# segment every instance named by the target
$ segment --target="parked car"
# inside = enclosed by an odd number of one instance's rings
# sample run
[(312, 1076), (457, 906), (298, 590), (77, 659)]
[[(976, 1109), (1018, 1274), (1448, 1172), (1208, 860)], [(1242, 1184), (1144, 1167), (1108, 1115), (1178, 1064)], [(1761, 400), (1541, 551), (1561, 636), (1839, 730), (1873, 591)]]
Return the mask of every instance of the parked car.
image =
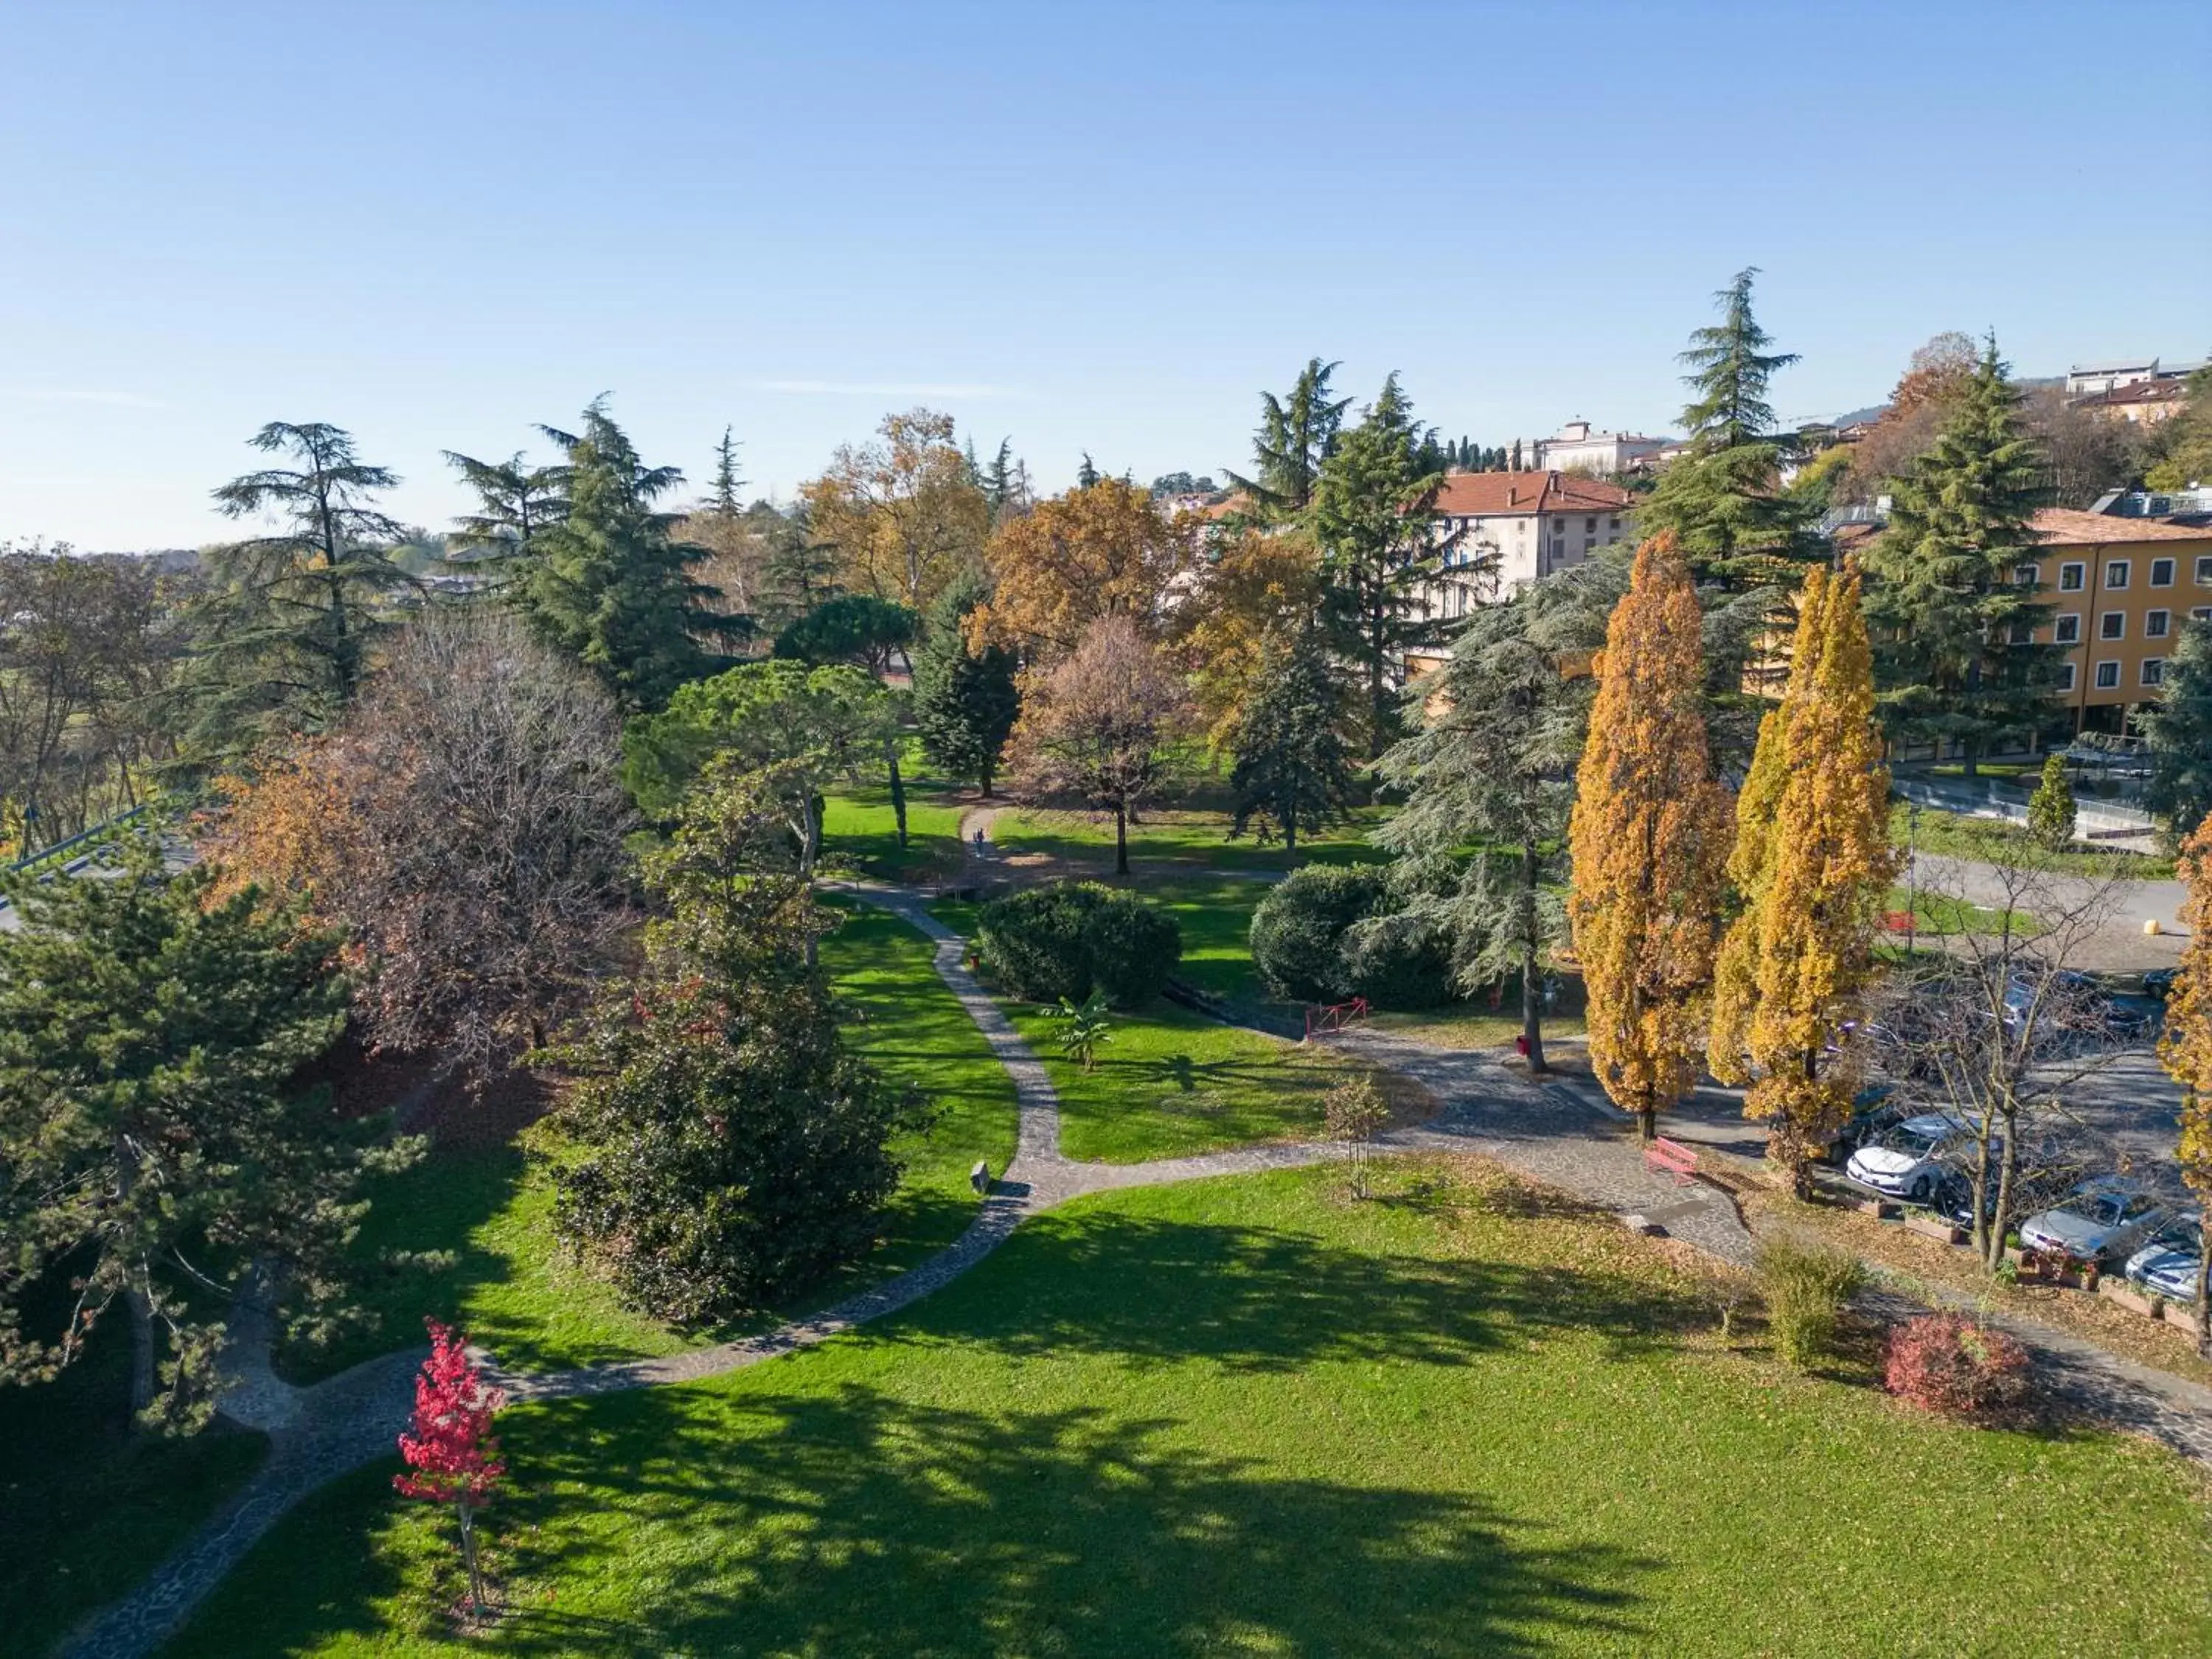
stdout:
[(2072, 969), (2058, 969), (2049, 975), (2047, 981), (2022, 977), (2010, 981), (2004, 997), (2006, 1029), (2014, 1030), (2040, 998), (2044, 1028), (2037, 1046), (2058, 1050), (2071, 1038), (2075, 1042), (2099, 1038), (2125, 1042), (2148, 1036), (2156, 1024), (2160, 1011), (2149, 999), (2116, 997), (2090, 976)]
[(1943, 1157), (1969, 1138), (1972, 1131), (1964, 1120), (1947, 1114), (1927, 1114), (1908, 1117), (1878, 1133), (1850, 1155), (1844, 1169), (1847, 1179), (1879, 1194), (1926, 1204), (1949, 1172)]
[(2191, 1213), (2173, 1218), (2151, 1235), (2148, 1242), (2126, 1261), (2124, 1272), (2128, 1279), (2142, 1288), (2187, 1308), (2195, 1307), (2199, 1261), (2204, 1245), (2200, 1217)]
[(2027, 1218), (2020, 1225), (2022, 1247), (2040, 1251), (2061, 1251), (2079, 1261), (2107, 1261), (2124, 1256), (2170, 1219), (2172, 1212), (2157, 1195), (2124, 1181), (2105, 1177), (2084, 1182), (2062, 1203)]
[(1843, 1166), (1856, 1150), (1912, 1114), (1912, 1108), (1894, 1099), (1890, 1085), (1876, 1084), (1862, 1088), (1854, 1097), (1852, 1115), (1822, 1149), (1821, 1161), (1838, 1166)]
[(2172, 968), (2160, 968), (2146, 972), (2142, 976), (2142, 991), (2146, 997), (2161, 1003), (2169, 999), (2179, 969)]

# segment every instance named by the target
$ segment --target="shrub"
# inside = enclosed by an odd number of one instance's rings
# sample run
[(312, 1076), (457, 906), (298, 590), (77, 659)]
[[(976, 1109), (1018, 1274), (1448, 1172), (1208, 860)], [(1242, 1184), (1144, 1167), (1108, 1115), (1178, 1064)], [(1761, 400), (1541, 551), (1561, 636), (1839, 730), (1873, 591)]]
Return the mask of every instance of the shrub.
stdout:
[(1986, 1419), (2015, 1413), (2027, 1402), (2029, 1389), (2029, 1358), (2023, 1346), (2002, 1332), (1954, 1313), (1936, 1313), (1910, 1320), (1892, 1328), (1887, 1345), (1885, 1379), (1888, 1390), (1923, 1410), (1960, 1417)]
[(2054, 751), (2047, 757), (2027, 808), (2030, 836), (2045, 847), (2054, 851), (2064, 849), (2075, 837), (2077, 816), (2076, 802), (2065, 770), (2064, 754)]
[(1097, 988), (1118, 1007), (1137, 1006), (1156, 994), (1181, 957), (1181, 933), (1176, 920), (1135, 896), (1094, 883), (1066, 883), (1024, 890), (984, 905), (977, 921), (976, 944), (980, 959), (1009, 994), (1027, 1001), (1081, 1003)]
[(1402, 915), (1374, 915), (1347, 931), (1340, 945), (1346, 980), (1352, 994), (1382, 1008), (1418, 1009), (1432, 1007), (1452, 1000), (1450, 940), (1433, 924)]
[(1794, 1368), (1804, 1370), (1834, 1352), (1836, 1333), (1843, 1307), (1863, 1285), (1865, 1270), (1856, 1256), (1826, 1247), (1803, 1245), (1787, 1239), (1772, 1239), (1761, 1243), (1755, 1262), (1767, 1307), (1769, 1332), (1779, 1357)]
[(1181, 957), (1181, 927), (1174, 916), (1149, 904), (1133, 893), (1101, 889), (1105, 896), (1087, 916), (1082, 928), (1082, 944), (1094, 986), (1115, 1006), (1126, 1009), (1139, 1006), (1158, 994)]
[(1251, 953), (1256, 971), (1273, 995), (1304, 1001), (1336, 1002), (1355, 994), (1342, 947), (1344, 933), (1355, 923), (1376, 912), (1386, 901), (1383, 872), (1370, 866), (1309, 866), (1297, 872), (1270, 890), (1255, 909), (1250, 930)]
[(1095, 884), (1060, 884), (1021, 890), (983, 905), (977, 920), (976, 948), (982, 963), (1010, 995), (1024, 1000), (1048, 1003), (1083, 1001), (1092, 989), (1092, 977), (1084, 937), (1085, 925), (1107, 890)]

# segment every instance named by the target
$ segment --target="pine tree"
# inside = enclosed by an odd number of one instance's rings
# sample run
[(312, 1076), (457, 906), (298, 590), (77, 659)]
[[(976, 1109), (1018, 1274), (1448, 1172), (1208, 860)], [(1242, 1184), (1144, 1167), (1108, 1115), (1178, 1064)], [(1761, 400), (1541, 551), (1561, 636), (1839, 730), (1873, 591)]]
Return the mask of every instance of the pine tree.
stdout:
[(1795, 355), (1767, 351), (1771, 340), (1753, 315), (1751, 296), (1755, 269), (1746, 269), (1715, 296), (1722, 321), (1696, 331), (1680, 360), (1692, 371), (1683, 378), (1695, 396), (1680, 416), (1689, 439), (1688, 452), (1661, 474), (1656, 486), (1638, 509), (1638, 528), (1646, 534), (1671, 532), (1695, 575), (1740, 591), (1769, 583), (1795, 584), (1799, 565), (1828, 556), (1824, 540), (1813, 532), (1808, 505), (1784, 489), (1779, 480), (1784, 448), (1773, 433), (1777, 420), (1766, 397), (1772, 374), (1798, 360)]
[(1256, 819), (1280, 831), (1286, 850), (1295, 854), (1299, 831), (1318, 832), (1346, 815), (1354, 781), (1340, 735), (1341, 699), (1320, 640), (1310, 628), (1293, 635), (1272, 637), (1263, 645), (1259, 674), (1231, 742), (1235, 761), (1231, 782), (1235, 799), (1232, 835), (1241, 835)]
[(1573, 884), (1569, 909), (1575, 951), (1584, 975), (1592, 1066), (1611, 1099), (1637, 1115), (1645, 1139), (1656, 1134), (1656, 1115), (1694, 1086), (1704, 1034), (1696, 1004), (1711, 979), (1716, 921), (1730, 837), (1729, 792), (1711, 776), (1703, 705), (1699, 607), (1686, 566), (1668, 538), (1648, 540), (1637, 551), (1630, 589), (1609, 620), (1569, 831)]
[(2184, 841), (2212, 813), (2212, 620), (2192, 620), (2186, 624), (2166, 666), (2160, 699), (2141, 715), (2153, 769), (2145, 799), (2151, 811), (2166, 816), (2171, 839)]
[(2077, 805), (2066, 772), (2064, 755), (2054, 752), (2046, 757), (2037, 787), (2027, 805), (2030, 834), (2052, 851), (2063, 850), (2074, 838), (2077, 817)]
[(720, 630), (720, 619), (705, 607), (709, 591), (690, 574), (707, 551), (672, 538), (673, 515), (653, 510), (652, 503), (683, 482), (678, 470), (645, 467), (628, 439), (597, 400), (586, 410), (581, 434), (544, 429), (567, 450), (571, 474), (571, 507), (567, 519), (537, 538), (538, 553), (514, 592), (515, 603), (543, 637), (582, 662), (628, 711), (658, 709), (678, 685), (711, 671), (713, 661), (698, 641)]
[(1025, 465), (1013, 456), (1010, 438), (1003, 438), (991, 462), (982, 470), (978, 482), (990, 508), (994, 525), (1010, 512), (1018, 511), (1024, 504), (1029, 494)]
[[(368, 1122), (347, 1122), (298, 1074), (337, 1038), (344, 1024), (345, 986), (334, 969), (335, 938), (304, 927), (297, 913), (272, 910), (252, 889), (216, 902), (212, 865), (167, 875), (160, 842), (149, 835), (122, 848), (118, 867), (97, 878), (0, 878), (21, 925), (0, 935), (0, 1144), (8, 1149), (0, 1214), (9, 1258), (0, 1281), (0, 1379), (42, 1380), (76, 1360), (102, 1310), (120, 1298), (131, 1334), (130, 1402), (142, 1424), (185, 1430), (204, 1421), (223, 1325), (199, 1291), (228, 1301), (249, 1291), (260, 1263), (299, 1334), (325, 1335), (343, 1288), (341, 1253), (366, 1206), (353, 1197), (365, 1173), (402, 1167), (420, 1152), (416, 1141), (368, 1151)], [(56, 1338), (42, 1342), (23, 1331), (24, 1302), (64, 1274), (74, 1295)]]
[(1379, 757), (1393, 738), (1397, 722), (1396, 694), (1407, 651), (1433, 645), (1443, 636), (1444, 622), (1425, 615), (1425, 591), (1434, 581), (1453, 540), (1437, 536), (1429, 511), (1443, 482), (1441, 471), (1422, 463), (1427, 438), (1393, 373), (1357, 427), (1343, 434), (1322, 467), (1314, 500), (1313, 523), (1323, 560), (1323, 616), (1334, 651), (1353, 668), (1364, 690), (1367, 757)]
[(1255, 466), (1252, 477), (1229, 471), (1231, 484), (1250, 499), (1254, 516), (1267, 522), (1295, 519), (1312, 506), (1323, 465), (1334, 449), (1351, 398), (1331, 399), (1330, 377), (1339, 364), (1314, 357), (1304, 366), (1286, 398), (1262, 392), (1263, 416), (1254, 440)]
[(1887, 838), (1887, 775), (1875, 719), (1870, 657), (1856, 572), (1832, 578), (1816, 568), (1808, 574), (1790, 679), (1783, 701), (1763, 721), (1753, 767), (1736, 805), (1736, 832), (1727, 873), (1743, 905), (1723, 939), (1717, 962), (1710, 1063), (1723, 1082), (1749, 1083), (1744, 1113), (1769, 1123), (1769, 1157), (1803, 1186), (1807, 1161), (1848, 1118), (1863, 1061), (1852, 1034), (1872, 973), (1875, 917), (1897, 864)]
[(1516, 438), (1512, 443), (1510, 459), (1506, 469), (1515, 472), (1522, 471), (1522, 446), (1521, 439)]
[(968, 613), (988, 597), (989, 584), (981, 573), (972, 571), (955, 579), (933, 608), (915, 664), (915, 715), (926, 755), (954, 779), (975, 779), (984, 797), (991, 796), (1000, 757), (1019, 710), (1016, 654), (995, 643), (970, 653), (963, 627)]
[[(2181, 844), (2178, 871), (2187, 889), (2181, 919), (2188, 936), (2166, 1007), (2158, 1051), (2163, 1069), (2182, 1087), (2184, 1096), (2177, 1153), (2184, 1181), (2212, 1214), (2212, 817), (2191, 830)], [(2212, 1249), (2201, 1250), (2197, 1276), (2195, 1322), (2198, 1352), (2212, 1358)]]
[(1407, 793), (1405, 807), (1377, 830), (1374, 839), (1400, 855), (1407, 914), (1434, 923), (1451, 938), (1460, 983), (1469, 988), (1520, 976), (1523, 1033), (1532, 1072), (1544, 1072), (1541, 987), (1547, 964), (1565, 939), (1565, 845), (1576, 763), (1583, 745), (1592, 682), (1572, 669), (1603, 643), (1607, 619), (1626, 586), (1615, 561), (1593, 558), (1470, 614), (1450, 658), (1417, 713), (1418, 731), (1392, 747), (1376, 767), (1382, 781)]
[(1085, 450), (1082, 453), (1077, 480), (1078, 488), (1086, 489), (1091, 489), (1100, 483), (1102, 476), (1096, 466), (1089, 452)]
[(477, 512), (456, 516), (457, 550), (474, 551), (504, 559), (525, 554), (539, 532), (561, 521), (567, 514), (569, 470), (564, 464), (532, 468), (520, 452), (502, 462), (485, 462), (450, 450), (442, 454), (480, 498)]
[(1986, 746), (1999, 739), (2032, 735), (2045, 720), (2063, 647), (2034, 641), (2033, 630), (2049, 622), (2054, 608), (2039, 599), (2039, 585), (2021, 578), (2039, 550), (2030, 520), (2041, 498), (2042, 463), (1992, 339), (1936, 442), (1896, 483), (1892, 522), (1868, 554), (1867, 568), (1875, 582), (1867, 599), (1886, 722), (1893, 741), (1952, 741), (1960, 746), (1970, 777)]
[(743, 510), (740, 495), (744, 481), (738, 471), (736, 457), (737, 445), (731, 428), (727, 426), (716, 448), (716, 466), (707, 504), (708, 510), (728, 520), (739, 516)]
[(767, 503), (757, 503), (747, 516), (760, 525), (768, 547), (763, 567), (762, 617), (769, 624), (780, 626), (804, 617), (844, 591), (838, 580), (840, 554), (835, 544), (815, 534), (810, 515), (802, 501), (786, 513)]

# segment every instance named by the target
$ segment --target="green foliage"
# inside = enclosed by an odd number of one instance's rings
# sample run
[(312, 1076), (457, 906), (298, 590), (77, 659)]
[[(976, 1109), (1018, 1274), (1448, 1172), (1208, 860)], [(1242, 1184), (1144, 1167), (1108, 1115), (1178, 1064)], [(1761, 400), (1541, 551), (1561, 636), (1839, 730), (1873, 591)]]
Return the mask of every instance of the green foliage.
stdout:
[(2212, 810), (2212, 621), (2192, 619), (2186, 623), (2166, 666), (2160, 698), (2140, 715), (2153, 767), (2145, 801), (2151, 810), (2167, 817), (2171, 838), (2177, 842), (2186, 838)]
[(1363, 1200), (1370, 1196), (1370, 1151), (1374, 1137), (1389, 1123), (1389, 1110), (1370, 1074), (1363, 1073), (1349, 1078), (1329, 1091), (1323, 1102), (1323, 1126), (1327, 1136), (1344, 1147), (1352, 1198)]
[(681, 686), (714, 666), (697, 640), (719, 630), (720, 620), (705, 604), (711, 591), (690, 574), (707, 551), (672, 538), (673, 515), (654, 510), (652, 503), (682, 483), (682, 474), (672, 467), (647, 468), (624, 434), (598, 400), (586, 409), (580, 434), (544, 428), (568, 453), (568, 507), (565, 518), (536, 535), (511, 597), (540, 634), (592, 671), (626, 711), (658, 709)]
[(387, 623), (386, 600), (410, 580), (390, 557), (405, 532), (372, 502), (400, 481), (389, 469), (360, 462), (351, 434), (325, 423), (270, 422), (250, 441), (254, 448), (294, 459), (295, 467), (265, 469), (233, 480), (213, 492), (217, 506), (228, 518), (276, 516), (284, 526), (275, 533), (216, 549), (209, 556), (210, 586), (191, 610), (191, 633), (201, 646), (179, 684), (182, 746), (187, 760), (204, 765), (241, 752), (270, 736), (319, 728), (350, 704), (367, 672), (370, 646)]
[(799, 784), (817, 794), (833, 781), (858, 778), (880, 761), (882, 739), (894, 729), (894, 714), (884, 689), (859, 669), (843, 664), (811, 668), (793, 660), (748, 664), (680, 687), (662, 713), (633, 717), (623, 735), (623, 780), (644, 811), (663, 814), (672, 811), (710, 757), (726, 754), (738, 771), (785, 764), (798, 769)]
[(1897, 481), (1890, 526), (1869, 550), (1867, 609), (1886, 723), (1894, 741), (1955, 740), (1963, 744), (1969, 765), (1992, 741), (2031, 733), (2045, 716), (2063, 647), (2033, 641), (2032, 631), (2049, 622), (2053, 611), (2017, 573), (2039, 556), (2030, 518), (2042, 500), (2043, 459), (2019, 416), (2020, 396), (2008, 382), (1992, 338), (1934, 445)]
[(851, 594), (826, 600), (781, 631), (775, 639), (774, 656), (817, 665), (838, 663), (854, 663), (879, 678), (890, 671), (894, 655), (904, 650), (915, 638), (917, 624), (915, 613), (906, 606), (865, 594)]
[(1334, 1003), (1354, 994), (1342, 946), (1346, 931), (1387, 903), (1387, 879), (1382, 871), (1370, 867), (1310, 866), (1295, 872), (1270, 890), (1253, 914), (1250, 950), (1255, 968), (1271, 994), (1302, 1001)]
[(1020, 708), (1015, 653), (995, 642), (971, 653), (962, 626), (966, 615), (988, 597), (989, 585), (980, 572), (968, 572), (956, 577), (933, 605), (914, 665), (914, 715), (929, 761), (957, 780), (975, 779), (986, 797), (991, 793), (1000, 757)]
[(1354, 779), (1339, 731), (1342, 701), (1318, 636), (1309, 629), (1289, 640), (1272, 635), (1262, 647), (1259, 678), (1243, 705), (1231, 744), (1236, 759), (1230, 783), (1235, 797), (1232, 835), (1241, 835), (1256, 820), (1279, 833), (1287, 849), (1295, 852), (1299, 832), (1316, 833), (1348, 816)]
[(1321, 469), (1335, 447), (1344, 414), (1352, 398), (1331, 399), (1330, 377), (1339, 364), (1314, 358), (1302, 369), (1287, 397), (1262, 392), (1263, 420), (1254, 438), (1255, 469), (1250, 478), (1231, 471), (1227, 475), (1232, 485), (1251, 501), (1254, 515), (1269, 522), (1295, 519), (1311, 506), (1319, 483)]
[[(217, 873), (211, 866), (167, 876), (159, 841), (142, 836), (123, 844), (112, 875), (0, 882), (20, 916), (20, 931), (0, 933), (0, 1147), (6, 1148), (0, 1224), (9, 1254), (0, 1283), (0, 1378), (21, 1382), (50, 1378), (79, 1356), (85, 1334), (109, 1304), (122, 1300), (132, 1334), (131, 1406), (149, 1425), (188, 1430), (204, 1423), (223, 1324), (193, 1304), (193, 1285), (240, 1295), (264, 1263), (297, 1334), (327, 1336), (345, 1310), (337, 1255), (363, 1209), (355, 1193), (365, 1172), (402, 1165), (420, 1151), (411, 1140), (371, 1151), (372, 1124), (338, 1120), (326, 1094), (295, 1081), (343, 1029), (345, 987), (332, 970), (335, 940), (267, 906), (254, 890), (204, 903)], [(65, 1267), (77, 1292), (56, 1335), (44, 1339), (23, 1328), (24, 1297)]]
[(763, 872), (761, 848), (783, 832), (777, 786), (757, 773), (730, 781), (718, 767), (688, 801), (670, 848), (647, 861), (647, 879), (669, 911), (647, 929), (645, 967), (604, 1003), (581, 1036), (551, 1057), (577, 1078), (558, 1121), (580, 1150), (556, 1170), (555, 1226), (561, 1238), (599, 1262), (629, 1305), (681, 1325), (714, 1324), (742, 1316), (860, 1256), (882, 1236), (884, 1207), (902, 1173), (890, 1142), (921, 1117), (917, 1102), (845, 1048), (839, 1009), (815, 960), (814, 939), (834, 923), (797, 877)]
[(1425, 615), (1424, 593), (1436, 579), (1452, 538), (1437, 537), (1429, 511), (1443, 481), (1441, 467), (1429, 465), (1428, 433), (1413, 417), (1413, 406), (1392, 374), (1358, 426), (1342, 434), (1322, 466), (1314, 497), (1313, 526), (1322, 551), (1325, 587), (1323, 617), (1335, 653), (1352, 667), (1364, 693), (1369, 757), (1380, 757), (1395, 731), (1398, 716), (1393, 696), (1407, 651), (1431, 646), (1442, 636), (1443, 623)]
[(1794, 1369), (1809, 1370), (1833, 1353), (1842, 1310), (1865, 1285), (1865, 1267), (1856, 1256), (1830, 1247), (1802, 1244), (1785, 1237), (1769, 1239), (1760, 1243), (1755, 1263), (1766, 1306), (1769, 1333), (1778, 1354)]
[(2162, 490), (2181, 489), (2212, 482), (2212, 367), (2193, 372), (2187, 383), (2188, 398), (2182, 411), (2152, 428), (2148, 440), (2150, 465), (2143, 478), (2148, 488)]
[(2030, 834), (2039, 842), (2054, 852), (2065, 848), (2074, 839), (2077, 813), (2075, 799), (2067, 775), (2065, 757), (2055, 751), (2045, 757), (2039, 784), (2029, 801), (2027, 810)]
[(478, 511), (457, 517), (453, 550), (504, 562), (526, 553), (540, 532), (566, 518), (571, 470), (564, 464), (532, 468), (520, 452), (502, 462), (487, 462), (447, 450), (443, 455), (479, 497)]
[(1146, 903), (1139, 896), (1093, 883), (1065, 883), (1018, 891), (986, 904), (976, 919), (975, 939), (979, 957), (1009, 995), (1046, 1003), (1080, 1000), (1099, 991), (1116, 1007), (1138, 1007), (1158, 993), (1181, 956), (1181, 932), (1174, 917)]
[(1722, 321), (1694, 331), (1681, 360), (1691, 372), (1683, 378), (1694, 395), (1680, 418), (1690, 438), (1689, 453), (1663, 471), (1654, 490), (1638, 508), (1638, 531), (1647, 537), (1670, 531), (1696, 577), (1739, 589), (1789, 579), (1790, 565), (1826, 556), (1826, 545), (1810, 527), (1817, 509), (1806, 499), (1779, 487), (1782, 447), (1774, 436), (1775, 416), (1767, 394), (1772, 374), (1798, 360), (1795, 355), (1768, 352), (1771, 339), (1752, 314), (1751, 295), (1756, 269), (1746, 269), (1716, 296)]
[(1097, 1048), (1111, 1040), (1106, 1000), (1103, 991), (1094, 989), (1079, 1005), (1063, 996), (1048, 1017), (1053, 1020), (1061, 1053), (1079, 1063), (1086, 1073), (1094, 1069)]

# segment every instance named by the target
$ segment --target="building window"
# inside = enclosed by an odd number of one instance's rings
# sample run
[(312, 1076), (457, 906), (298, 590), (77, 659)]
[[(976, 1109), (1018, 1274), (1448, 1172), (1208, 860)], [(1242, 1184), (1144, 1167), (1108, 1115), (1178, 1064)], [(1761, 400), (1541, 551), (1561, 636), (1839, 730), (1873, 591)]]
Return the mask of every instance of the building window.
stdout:
[(2130, 562), (2126, 560), (2112, 560), (2107, 562), (2105, 574), (2105, 586), (2112, 591), (2124, 589), (2129, 586)]
[[(2060, 589), (2065, 592), (2081, 592), (2085, 585), (2086, 565), (2079, 562), (2063, 563), (2060, 571)], [(2212, 566), (2212, 561), (2207, 561), (2208, 566)]]
[(2061, 644), (2075, 644), (2080, 642), (2081, 617), (2077, 614), (2060, 615), (2056, 618), (2054, 637), (2056, 642)]
[(2014, 577), (2015, 584), (2020, 586), (2032, 588), (2039, 583), (2039, 567), (2033, 564), (2024, 564), (2015, 568)]
[(2116, 661), (2107, 660), (2096, 665), (2094, 684), (2098, 690), (2111, 690), (2118, 687), (2120, 665)]
[(1621, 528), (1621, 519), (1617, 515), (1610, 517), (1608, 527), (1611, 531), (1617, 532)]
[(2160, 558), (2153, 560), (2150, 568), (2150, 585), (2154, 587), (2172, 586), (2175, 578), (2175, 561), (2171, 558)]
[(1585, 533), (1594, 535), (1597, 527), (1597, 520), (1594, 517), (1585, 519)]
[(2166, 610), (2160, 609), (2148, 611), (2145, 624), (2145, 637), (2149, 638), (2165, 638), (2168, 635), (2170, 622), (2170, 613)]
[(2071, 692), (2075, 686), (2077, 665), (2071, 660), (2060, 665), (2057, 689), (2062, 691)]
[(2195, 580), (2197, 586), (2212, 586), (2212, 556), (2200, 556), (2196, 560)]
[(2212, 606), (2199, 606), (2191, 608), (2191, 615), (2193, 621), (2212, 621)]
[(2125, 638), (2125, 612), (2105, 612), (2100, 617), (2099, 638), (2105, 641), (2118, 641)]
[(2146, 687), (2158, 687), (2162, 685), (2164, 659), (2151, 658), (2144, 659), (2141, 666), (2141, 684)]

